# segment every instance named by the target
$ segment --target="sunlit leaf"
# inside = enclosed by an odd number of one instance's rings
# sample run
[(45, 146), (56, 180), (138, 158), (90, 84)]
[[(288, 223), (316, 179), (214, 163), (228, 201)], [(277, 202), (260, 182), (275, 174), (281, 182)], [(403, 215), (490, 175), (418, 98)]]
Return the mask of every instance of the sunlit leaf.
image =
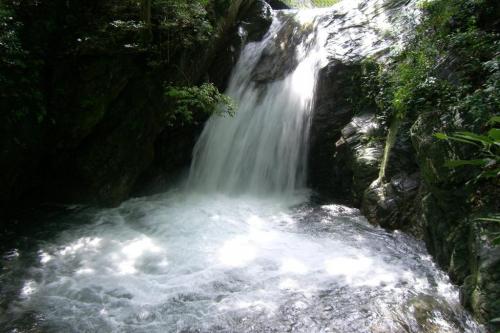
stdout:
[(452, 137), (460, 138), (463, 139), (477, 142), (485, 144), (493, 144), (493, 140), (486, 136), (477, 134), (470, 132), (456, 132)]
[(488, 133), (489, 138), (490, 138), (495, 141), (500, 141), (500, 129), (496, 128), (492, 128)]
[(447, 140), (449, 138), (446, 134), (442, 133), (435, 133), (434, 136), (435, 137), (438, 139), (443, 140)]
[(497, 168), (493, 170), (484, 171), (481, 175), (482, 178), (486, 178), (488, 179), (493, 178), (500, 177), (500, 168)]
[(500, 116), (493, 116), (488, 122), (488, 124), (492, 125), (497, 124), (499, 124), (500, 122)]
[(495, 222), (500, 223), (500, 217), (489, 217), (485, 218), (477, 218), (474, 220), (482, 221), (491, 222)]
[(474, 141), (468, 140), (469, 139), (464, 139), (460, 137), (452, 136), (447, 136), (447, 138), (445, 139), (449, 140), (464, 143), (481, 147), (479, 144)]

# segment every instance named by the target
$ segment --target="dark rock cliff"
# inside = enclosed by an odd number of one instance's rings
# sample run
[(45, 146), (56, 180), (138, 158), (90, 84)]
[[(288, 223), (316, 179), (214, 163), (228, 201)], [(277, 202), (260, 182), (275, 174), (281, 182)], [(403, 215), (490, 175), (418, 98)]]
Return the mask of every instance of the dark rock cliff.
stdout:
[(134, 193), (148, 193), (162, 189), (178, 175), (181, 169), (189, 165), (193, 145), (207, 115), (196, 115), (190, 124), (170, 117), (172, 107), (164, 97), (164, 84), (195, 85), (207, 81), (214, 82), (222, 92), (244, 42), (261, 38), (271, 23), (271, 7), (262, 0), (216, 1), (212, 11), (193, 10), (194, 30), (182, 23), (177, 24), (178, 29), (186, 29), (177, 36), (172, 36), (169, 25), (162, 25), (162, 11), (167, 10), (159, 5), (152, 8), (152, 26), (149, 34), (141, 25), (140, 8), (134, 0), (104, 3), (75, 1), (13, 3), (12, 7), (20, 22), (22, 42), (39, 64), (40, 72), (39, 85), (44, 112), (39, 115), (29, 113), (19, 121), (3, 121), (0, 137), (2, 144), (0, 169), (2, 192), (0, 196), (0, 210), (3, 216), (27, 206), (44, 202), (87, 203), (102, 205), (116, 205)]
[[(456, 117), (457, 124), (450, 124), (450, 118), (441, 118), (438, 112), (423, 113), (415, 119), (410, 118), (401, 122), (382, 178), (381, 167), (391, 122), (381, 118), (380, 106), (376, 99), (380, 87), (371, 88), (362, 86), (367, 77), (379, 75), (369, 71), (373, 62), (385, 63), (384, 36), (377, 36), (378, 44), (358, 54), (352, 53), (363, 40), (362, 36), (371, 34), (368, 21), (356, 27), (342, 27), (333, 32), (327, 48), (331, 49), (330, 63), (321, 71), (317, 87), (311, 130), (311, 143), (309, 161), (309, 183), (322, 199), (346, 202), (361, 209), (370, 222), (391, 230), (402, 230), (410, 233), (425, 242), (430, 253), (444, 270), (448, 272), (453, 282), (460, 286), (462, 303), (493, 332), (498, 329), (498, 324), (490, 321), (500, 316), (500, 248), (491, 245), (491, 233), (499, 230), (493, 223), (478, 223), (477, 218), (499, 211), (498, 181), (494, 180), (479, 187), (477, 197), (484, 195), (490, 198), (488, 203), (471, 201), (464, 188), (469, 172), (452, 173), (445, 165), (445, 161), (460, 155), (446, 144), (435, 139), (434, 133), (446, 131), (450, 127), (458, 128), (471, 119)], [(454, 68), (457, 64), (450, 60), (441, 72), (445, 79), (455, 84), (458, 76)], [(337, 13), (332, 16), (332, 26), (343, 23), (349, 14)], [(497, 19), (490, 19), (489, 29), (499, 24)], [(395, 10), (404, 3), (395, 3)], [(480, 20), (480, 26), (488, 25)], [(348, 52), (339, 53), (339, 49)]]
[[(362, 109), (360, 114), (355, 114), (357, 104), (345, 102), (352, 100), (336, 91), (330, 90), (331, 99), (326, 97), (328, 90), (320, 80), (312, 128), (309, 181), (322, 199), (346, 202), (361, 209), (370, 222), (391, 230), (403, 230), (424, 241), (430, 253), (444, 270), (448, 272), (453, 282), (460, 286), (462, 303), (482, 322), (487, 323), (500, 314), (500, 248), (491, 246), (488, 234), (495, 231), (495, 226), (491, 223), (478, 224), (476, 219), (484, 215), (473, 211), (462, 189), (449, 176), (449, 171), (443, 167), (444, 161), (450, 157), (441, 144), (432, 137), (440, 127), (442, 120), (422, 117), (414, 123), (402, 125), (411, 127), (411, 143), (405, 135), (398, 135), (395, 146), (391, 152), (386, 179), (378, 181), (382, 157), (384, 150), (386, 129), (378, 122), (369, 106)], [(331, 73), (327, 87), (336, 87), (340, 84), (349, 89), (349, 75), (359, 70), (360, 65), (332, 64), (323, 73)], [(498, 198), (498, 190), (493, 183), (486, 191)], [(487, 208), (483, 213), (498, 211), (499, 206)], [(490, 323), (489, 327), (494, 332), (497, 324)], [(359, 95), (351, 94), (352, 99)], [(343, 92), (350, 94), (348, 89)]]

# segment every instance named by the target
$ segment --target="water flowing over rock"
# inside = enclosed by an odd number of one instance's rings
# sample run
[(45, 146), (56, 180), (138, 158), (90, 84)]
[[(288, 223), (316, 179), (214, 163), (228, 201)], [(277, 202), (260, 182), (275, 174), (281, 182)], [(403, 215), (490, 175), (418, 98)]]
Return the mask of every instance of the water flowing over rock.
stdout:
[[(2, 94), (0, 137), (0, 227), (11, 223), (4, 216), (15, 215), (27, 206), (43, 203), (88, 203), (100, 205), (117, 205), (132, 195), (162, 191), (190, 164), (192, 149), (208, 115), (195, 115), (192, 125), (179, 120), (173, 123), (171, 117), (176, 109), (164, 101), (164, 85), (198, 85), (208, 79), (223, 90), (246, 39), (259, 40), (267, 31), (272, 20), (271, 10), (264, 0), (217, 1), (218, 7), (197, 17), (211, 23), (213, 32), (205, 31), (200, 38), (177, 36), (171, 40), (165, 36), (179, 25), (168, 22), (172, 17), (168, 7), (178, 1), (157, 1), (152, 9), (153, 39), (149, 45), (143, 45), (138, 5), (140, 1), (72, 1), (60, 6), (55, 1), (23, 1), (12, 7), (20, 10), (20, 18), (24, 20), (23, 44), (28, 44), (30, 61), (43, 67), (43, 79), (32, 84), (40, 87), (39, 95), (34, 93), (44, 106), (45, 111), (29, 110), (25, 119), (9, 120), (11, 105), (4, 106)], [(191, 33), (204, 31), (207, 27), (195, 27)], [(29, 109), (32, 103), (23, 99), (22, 103)], [(178, 42), (185, 37), (190, 43)], [(29, 81), (18, 75), (20, 82)], [(240, 30), (245, 31), (244, 36), (237, 35)], [(6, 4), (2, 2), (2, 14)]]
[[(392, 230), (402, 230), (424, 240), (430, 252), (443, 269), (447, 270), (453, 281), (461, 286), (462, 303), (474, 312), (474, 316), (485, 322), (497, 317), (499, 312), (498, 290), (499, 250), (488, 245), (487, 236), (489, 226), (478, 227), (475, 214), (471, 215), (463, 192), (454, 188), (450, 183), (458, 184), (445, 165), (446, 159), (453, 159), (444, 143), (432, 140), (434, 133), (449, 130), (450, 123), (437, 118), (432, 113), (420, 115), (419, 119), (407, 120), (402, 125), (391, 150), (384, 178), (379, 180), (381, 156), (385, 148), (388, 125), (373, 116), (381, 113), (374, 97), (365, 98), (368, 94), (359, 84), (363, 76), (367, 75), (370, 63), (391, 60), (388, 56), (402, 47), (420, 18), (414, 1), (360, 1), (356, 2), (345, 2), (336, 9), (336, 17), (331, 20), (327, 47), (330, 62), (320, 73), (314, 100), (309, 165), (309, 182), (311, 187), (319, 193), (321, 198), (341, 200), (360, 208), (371, 223)], [(452, 84), (458, 84), (451, 61), (444, 64), (441, 75)], [(342, 10), (343, 6), (350, 6), (351, 10), (347, 12)], [(492, 331), (499, 324), (491, 322)], [(365, 130), (371, 128), (371, 133)]]
[[(10, 331), (82, 332), (183, 332), (187, 333), (238, 332), (357, 332), (484, 332), (460, 305), (458, 291), (432, 261), (421, 242), (400, 232), (391, 233), (369, 224), (358, 209), (336, 204), (320, 205), (311, 203), (306, 182), (308, 140), (317, 80), (332, 49), (327, 49), (329, 33), (334, 32), (329, 20), (338, 9), (276, 12), (272, 26), (263, 40), (246, 45), (232, 74), (227, 92), (239, 106), (235, 118), (214, 116), (208, 121), (195, 148), (187, 188), (149, 197), (132, 199), (113, 209), (97, 209), (74, 206), (44, 222), (44, 228), (18, 241), (9, 242), (0, 259), (0, 326)], [(372, 134), (371, 118), (362, 116), (342, 130), (349, 121), (338, 127), (345, 139), (360, 143), (362, 136)], [(343, 52), (346, 59), (359, 52)], [(378, 48), (371, 48), (367, 54), (378, 53)]]
[(235, 192), (283, 193), (305, 188), (307, 145), (311, 108), (317, 73), (324, 61), (324, 50), (325, 36), (320, 29), (323, 17), (313, 12), (288, 12), (278, 13), (268, 34), (262, 42), (247, 45), (236, 67), (227, 92), (238, 102), (238, 111), (234, 118), (212, 118), (206, 126), (194, 151), (194, 159), (190, 174), (189, 185), (205, 191), (217, 190)]

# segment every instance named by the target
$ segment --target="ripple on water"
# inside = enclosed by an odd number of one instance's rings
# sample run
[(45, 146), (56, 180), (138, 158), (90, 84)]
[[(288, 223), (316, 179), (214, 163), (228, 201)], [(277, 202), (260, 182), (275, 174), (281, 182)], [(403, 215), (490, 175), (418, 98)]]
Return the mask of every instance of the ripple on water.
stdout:
[[(39, 240), (31, 252), (9, 251), (2, 256), (2, 306), (5, 310), (0, 317), (0, 324), (8, 330), (36, 330), (62, 332), (94, 331), (99, 332), (411, 332), (481, 332), (459, 304), (457, 290), (432, 262), (421, 243), (401, 233), (389, 233), (369, 225), (357, 210), (338, 205), (316, 206), (301, 204), (303, 197), (287, 201), (244, 197), (167, 195), (131, 200), (119, 208), (96, 212), (87, 223), (61, 231), (54, 227), (55, 236), (48, 240)], [(67, 214), (66, 220), (76, 219), (75, 214)]]

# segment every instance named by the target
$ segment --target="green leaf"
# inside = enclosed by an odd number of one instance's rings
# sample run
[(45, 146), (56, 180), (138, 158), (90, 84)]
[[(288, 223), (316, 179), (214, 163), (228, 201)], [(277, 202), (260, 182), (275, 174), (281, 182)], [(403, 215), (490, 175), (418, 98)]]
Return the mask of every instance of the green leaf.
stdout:
[(496, 128), (492, 128), (488, 133), (488, 137), (495, 141), (495, 142), (499, 142), (500, 140), (500, 129)]
[(477, 144), (478, 143), (469, 140), (463, 139), (459, 137), (453, 136), (448, 136), (447, 139), (450, 140), (454, 141), (468, 144), (473, 145), (478, 147), (482, 147), (481, 146)]
[(467, 140), (478, 142), (484, 144), (493, 144), (494, 142), (489, 137), (482, 135), (477, 134), (470, 132), (457, 132), (452, 136), (454, 137), (461, 138)]
[(484, 171), (481, 175), (480, 174), (481, 178), (485, 178), (488, 179), (493, 178), (500, 177), (500, 168), (497, 168), (493, 170)]
[(500, 116), (493, 116), (488, 122), (488, 124), (492, 125), (500, 123)]
[(476, 218), (475, 220), (479, 221), (494, 222), (500, 223), (500, 217), (487, 217), (485, 218)]
[(446, 135), (447, 134), (442, 133), (436, 133), (435, 132), (434, 137), (440, 140), (446, 140), (450, 138)]

